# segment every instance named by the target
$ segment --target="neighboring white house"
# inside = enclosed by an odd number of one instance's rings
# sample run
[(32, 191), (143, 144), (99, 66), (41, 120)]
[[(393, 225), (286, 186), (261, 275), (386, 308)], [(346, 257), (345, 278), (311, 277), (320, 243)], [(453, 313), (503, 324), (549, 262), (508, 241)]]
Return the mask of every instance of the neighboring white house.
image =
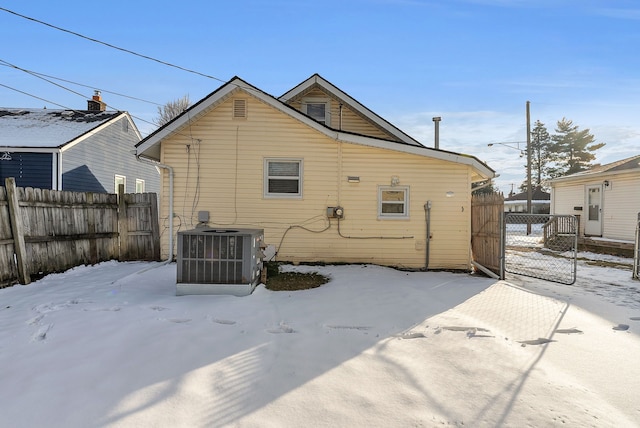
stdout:
[[(532, 208), (531, 213), (536, 214), (549, 214), (550, 210), (550, 193), (543, 191), (541, 187), (536, 187), (532, 193), (532, 202), (531, 200)], [(516, 213), (527, 213), (527, 208), (528, 192), (523, 192), (521, 193), (509, 195), (504, 201), (504, 208), (505, 212)]]
[(567, 214), (579, 216), (580, 220), (580, 236), (595, 237), (604, 239), (633, 242), (640, 209), (640, 155), (632, 157), (608, 164), (597, 166), (589, 170), (558, 178), (550, 181), (551, 189), (551, 214)]

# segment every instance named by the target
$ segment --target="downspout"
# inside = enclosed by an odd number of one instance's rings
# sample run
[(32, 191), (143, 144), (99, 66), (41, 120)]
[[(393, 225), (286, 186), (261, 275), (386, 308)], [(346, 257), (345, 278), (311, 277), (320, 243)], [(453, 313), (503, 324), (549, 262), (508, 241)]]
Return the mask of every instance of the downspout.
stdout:
[(429, 199), (424, 205), (426, 220), (426, 240), (425, 263), (425, 270), (428, 270), (429, 266), (430, 252), (430, 214), (432, 203)]
[(173, 184), (174, 176), (174, 171), (172, 167), (168, 165), (149, 159), (145, 158), (141, 158), (137, 151), (135, 155), (138, 161), (152, 165), (161, 168), (166, 169), (169, 173), (169, 247), (168, 245), (169, 251), (168, 259), (163, 263), (167, 264), (173, 262), (173, 214), (174, 216), (173, 207), (173, 192), (174, 188)]

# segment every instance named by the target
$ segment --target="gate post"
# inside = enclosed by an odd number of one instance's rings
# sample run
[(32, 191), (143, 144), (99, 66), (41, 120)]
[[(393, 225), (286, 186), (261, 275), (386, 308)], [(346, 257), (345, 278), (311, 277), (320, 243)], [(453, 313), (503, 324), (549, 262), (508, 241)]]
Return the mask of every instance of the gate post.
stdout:
[(31, 282), (27, 266), (26, 253), (26, 248), (23, 231), (24, 231), (15, 181), (14, 177), (7, 177), (5, 181), (11, 226), (14, 244), (14, 251), (16, 256), (19, 282), (25, 286)]
[(499, 275), (501, 280), (504, 280), (506, 276), (505, 258), (506, 246), (506, 216), (503, 210), (500, 214), (500, 240), (499, 271), (500, 269)]

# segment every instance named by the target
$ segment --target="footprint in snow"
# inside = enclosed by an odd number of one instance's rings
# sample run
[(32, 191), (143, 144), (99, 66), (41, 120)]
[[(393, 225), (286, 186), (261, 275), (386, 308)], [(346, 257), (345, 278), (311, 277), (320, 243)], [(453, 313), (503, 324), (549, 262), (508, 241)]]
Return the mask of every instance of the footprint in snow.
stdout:
[(546, 344), (551, 342), (555, 342), (556, 341), (550, 339), (544, 338), (537, 338), (539, 339), (521, 341), (517, 342), (523, 344), (520, 346), (524, 347), (527, 345), (539, 345)]
[(424, 338), (428, 337), (423, 333), (419, 332), (413, 332), (411, 333), (407, 333), (397, 336), (401, 339), (409, 339)]
[(86, 308), (82, 310), (86, 311), (91, 311), (95, 312), (99, 311), (116, 312), (121, 310), (121, 308), (116, 306), (112, 307), (106, 308), (99, 308), (88, 309)]
[(465, 332), (469, 331), (473, 331), (478, 332), (478, 331), (483, 332), (489, 332), (489, 330), (484, 328), (476, 327), (466, 327), (448, 326), (444, 326), (446, 327), (442, 327), (442, 329), (452, 331), (465, 331)]
[(365, 330), (369, 330), (373, 327), (367, 326), (359, 326), (339, 325), (326, 325), (327, 328), (332, 329), (356, 330), (364, 331)]
[(150, 306), (149, 308), (152, 310), (157, 311), (161, 311), (168, 310), (170, 309), (165, 307), (159, 306)]
[(275, 334), (286, 333), (295, 333), (295, 330), (291, 327), (281, 322), (277, 328), (269, 329), (266, 331), (269, 333)]
[(192, 319), (186, 318), (172, 318), (166, 320), (175, 323), (187, 323), (191, 321), (192, 321)]
[(583, 334), (583, 331), (580, 330), (575, 328), (570, 328), (572, 329), (556, 329), (555, 331), (556, 333), (565, 334), (575, 334), (573, 333), (579, 334)]
[(219, 324), (228, 325), (232, 325), (236, 324), (236, 321), (223, 319), (213, 318), (211, 318), (211, 322)]
[(27, 324), (31, 325), (35, 325), (39, 323), (44, 317), (43, 313), (27, 321)]
[(630, 317), (630, 320), (635, 321), (640, 321), (640, 317)]
[(41, 326), (36, 333), (32, 336), (31, 340), (34, 341), (43, 341), (45, 340), (49, 330), (53, 327), (53, 324), (47, 324), (42, 326)]
[(613, 327), (613, 330), (620, 331), (627, 331), (629, 329), (629, 325), (623, 324), (618, 324), (617, 326)]

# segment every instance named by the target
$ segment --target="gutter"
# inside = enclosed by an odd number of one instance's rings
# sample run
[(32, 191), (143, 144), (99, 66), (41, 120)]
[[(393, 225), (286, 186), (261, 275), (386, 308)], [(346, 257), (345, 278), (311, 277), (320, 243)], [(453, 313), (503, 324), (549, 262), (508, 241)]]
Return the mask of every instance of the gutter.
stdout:
[(136, 150), (135, 156), (138, 161), (144, 163), (152, 165), (161, 168), (166, 169), (169, 173), (169, 220), (169, 252), (168, 259), (163, 263), (166, 264), (173, 262), (173, 219), (174, 213), (173, 209), (174, 189), (173, 183), (174, 177), (174, 171), (172, 167), (168, 165), (146, 158), (141, 158), (139, 152), (138, 154)]

